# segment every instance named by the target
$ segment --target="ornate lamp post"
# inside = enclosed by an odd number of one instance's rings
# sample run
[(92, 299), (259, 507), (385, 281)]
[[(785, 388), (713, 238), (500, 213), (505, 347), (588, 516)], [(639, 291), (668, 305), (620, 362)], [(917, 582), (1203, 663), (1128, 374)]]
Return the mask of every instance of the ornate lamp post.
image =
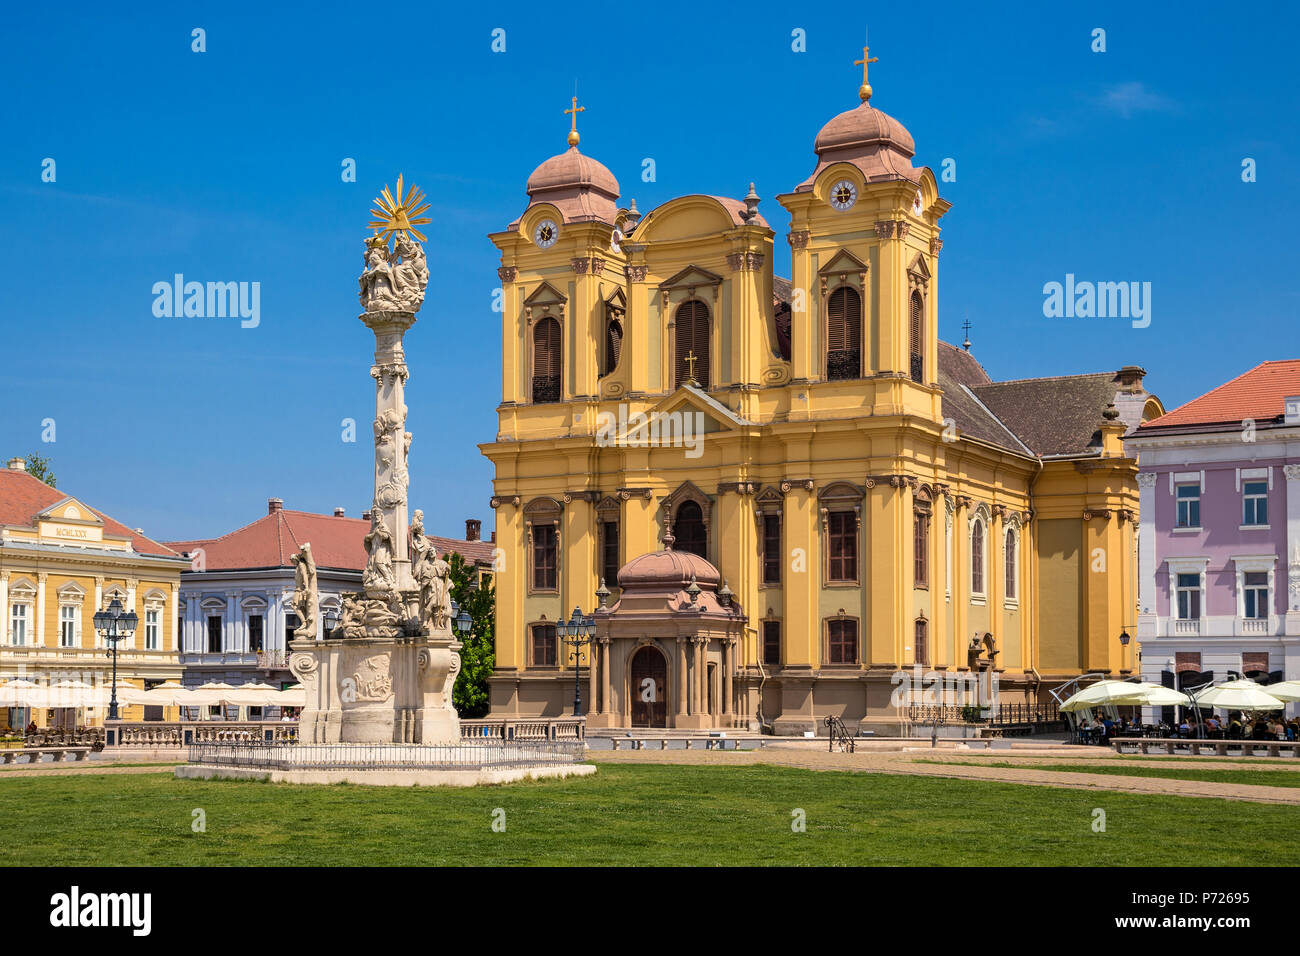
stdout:
[(124, 612), (120, 599), (114, 598), (109, 607), (96, 613), (93, 618), (93, 627), (110, 645), (109, 653), (113, 661), (111, 694), (108, 719), (115, 720), (119, 718), (116, 692), (117, 682), (117, 664), (118, 642), (129, 637), (135, 632), (138, 622), (138, 616), (134, 611)]
[(580, 673), (582, 664), (586, 658), (586, 647), (592, 643), (595, 627), (594, 616), (584, 615), (579, 607), (575, 607), (568, 622), (561, 619), (556, 622), (557, 635), (574, 650), (575, 691), (573, 717), (582, 717)]

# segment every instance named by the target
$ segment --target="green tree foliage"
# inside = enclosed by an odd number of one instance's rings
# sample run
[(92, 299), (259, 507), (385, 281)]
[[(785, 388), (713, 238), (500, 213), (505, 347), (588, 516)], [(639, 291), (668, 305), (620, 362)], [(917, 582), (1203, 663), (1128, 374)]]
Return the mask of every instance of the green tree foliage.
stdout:
[(458, 553), (452, 552), (448, 556), (452, 600), (471, 616), (471, 628), (468, 634), (462, 636), (461, 667), (453, 689), (453, 702), (461, 718), (485, 717), (489, 708), (488, 680), (495, 666), (494, 617), (495, 595), (492, 583), (476, 584), (477, 571), (474, 565), (465, 561)]
[(31, 452), (25, 459), (27, 472), (51, 487), (56, 487), (56, 478), (52, 471), (49, 459), (43, 458)]

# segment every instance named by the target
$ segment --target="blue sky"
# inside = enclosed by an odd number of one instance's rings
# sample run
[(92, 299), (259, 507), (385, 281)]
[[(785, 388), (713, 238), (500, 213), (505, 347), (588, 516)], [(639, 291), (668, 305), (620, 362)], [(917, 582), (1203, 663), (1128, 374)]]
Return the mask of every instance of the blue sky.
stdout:
[[(498, 260), (487, 236), (519, 215), (530, 170), (565, 147), (569, 98), (578, 82), (583, 150), (607, 165), (643, 212), (673, 196), (698, 192), (742, 196), (752, 179), (776, 234), (776, 271), (788, 275), (787, 218), (774, 200), (811, 172), (816, 130), (856, 101), (863, 27), (871, 26), (873, 104), (900, 119), (916, 138), (918, 164), (956, 160), (940, 268), (940, 335), (957, 343), (969, 317), (975, 354), (997, 379), (1145, 366), (1148, 386), (1172, 408), (1265, 359), (1294, 357), (1299, 301), (1292, 250), (1298, 175), (1296, 13), (1290, 5), (1032, 4), (998, 9), (960, 3), (856, 5), (863, 22), (844, 22), (843, 10), (789, 5), (622, 4), (586, 10), (526, 3), (453, 11), (434, 4), (133, 4), (129, 20), (99, 3), (9, 7), (0, 47), (0, 223), (0, 455), (39, 453), (52, 459), (61, 488), (160, 539), (218, 535), (257, 518), (274, 495), (291, 508), (359, 514), (369, 502), (372, 335), (357, 321), (356, 285), (371, 197), (401, 171), (431, 199), (429, 296), (407, 343), (413, 498), (433, 533), (460, 534), (466, 516), (490, 521), (491, 468), (475, 446), (494, 437), (500, 389), (499, 316), (490, 310)], [(1151, 282), (1152, 324), (1140, 330), (1123, 319), (1044, 318), (1042, 285), (1070, 273), (1082, 280)], [(261, 283), (261, 322), (154, 317), (152, 286), (178, 273), (191, 279)], [(343, 418), (360, 422), (358, 443), (341, 441)], [(343, 158), (357, 160), (357, 183), (340, 180)], [(1106, 53), (1091, 52), (1093, 29), (1106, 29)], [(193, 28), (205, 29), (207, 52), (191, 52)], [(491, 52), (493, 29), (506, 30), (506, 53)], [(641, 181), (643, 158), (655, 159), (657, 182)], [(1257, 182), (1241, 181), (1245, 157), (1257, 161)], [(55, 159), (56, 182), (41, 182), (44, 158)], [(806, 30), (806, 52), (791, 51), (794, 29)], [(56, 441), (42, 443), (43, 420), (54, 419)]]

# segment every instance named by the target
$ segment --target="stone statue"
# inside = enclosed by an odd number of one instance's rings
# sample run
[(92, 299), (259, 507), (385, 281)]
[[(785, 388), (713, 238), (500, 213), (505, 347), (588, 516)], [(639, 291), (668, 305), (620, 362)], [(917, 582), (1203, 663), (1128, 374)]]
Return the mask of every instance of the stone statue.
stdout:
[(309, 543), (304, 543), (298, 553), (293, 555), (291, 560), (295, 567), (295, 587), (292, 603), (300, 622), (294, 633), (295, 637), (301, 639), (314, 639), (316, 635), (316, 622), (318, 598), (317, 571)]
[(409, 531), (409, 538), (411, 554), (411, 566), (412, 576), (417, 583), (422, 581), (426, 565), (429, 561), (431, 552), (435, 552), (432, 544), (425, 534), (422, 509), (415, 509)]
[(354, 594), (345, 594), (342, 598), (342, 611), (340, 627), (344, 637), (349, 638), (362, 637), (364, 630), (365, 605), (360, 595)]
[(378, 235), (366, 239), (365, 268), (359, 279), (360, 289), (359, 298), (365, 312), (397, 311), (412, 312), (418, 311), (422, 304), (429, 274), (423, 249), (417, 241), (403, 232), (398, 232), (393, 252), (388, 249), (387, 240)]
[(404, 305), (404, 311), (417, 312), (422, 304), (429, 276), (425, 255), (420, 244), (402, 231), (396, 234), (394, 253), (402, 261), (393, 271), (393, 283), (395, 292)]
[(372, 509), (372, 524), (370, 532), (364, 537), (364, 544), (369, 555), (367, 565), (363, 575), (363, 586), (368, 594), (390, 594), (396, 591), (396, 580), (394, 568), (394, 538), (386, 523), (377, 503)]
[(421, 620), (431, 632), (449, 629), (451, 620), (450, 569), (448, 562), (437, 556), (436, 550), (430, 546), (429, 557), (423, 564), (423, 576), (416, 578), (420, 588)]

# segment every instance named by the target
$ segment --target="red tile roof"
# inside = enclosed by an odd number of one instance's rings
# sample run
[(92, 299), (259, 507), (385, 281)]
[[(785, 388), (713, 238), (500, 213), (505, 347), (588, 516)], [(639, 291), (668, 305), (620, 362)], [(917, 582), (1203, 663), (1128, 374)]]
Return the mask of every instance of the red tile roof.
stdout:
[[(303, 543), (310, 543), (317, 567), (361, 571), (368, 560), (363, 541), (371, 526), (368, 520), (282, 509), (268, 514), (248, 525), (217, 538), (168, 542), (174, 550), (191, 553), (203, 548), (205, 571), (291, 566), (291, 556), (299, 551)], [(494, 546), (490, 542), (458, 540), (428, 535), (440, 555), (453, 550), (472, 563), (491, 564)]]
[[(34, 528), (36, 515), (71, 496), (65, 491), (53, 488), (24, 471), (5, 468), (0, 470), (0, 524)], [(108, 535), (129, 537), (135, 551), (142, 554), (176, 556), (173, 550), (133, 530), (95, 509), (89, 509), (102, 520), (104, 533)]]
[(1143, 432), (1165, 427), (1230, 423), (1238, 424), (1248, 418), (1263, 423), (1280, 419), (1284, 413), (1284, 398), (1300, 394), (1300, 359), (1264, 362), (1252, 369), (1156, 419), (1144, 423), (1138, 431)]

